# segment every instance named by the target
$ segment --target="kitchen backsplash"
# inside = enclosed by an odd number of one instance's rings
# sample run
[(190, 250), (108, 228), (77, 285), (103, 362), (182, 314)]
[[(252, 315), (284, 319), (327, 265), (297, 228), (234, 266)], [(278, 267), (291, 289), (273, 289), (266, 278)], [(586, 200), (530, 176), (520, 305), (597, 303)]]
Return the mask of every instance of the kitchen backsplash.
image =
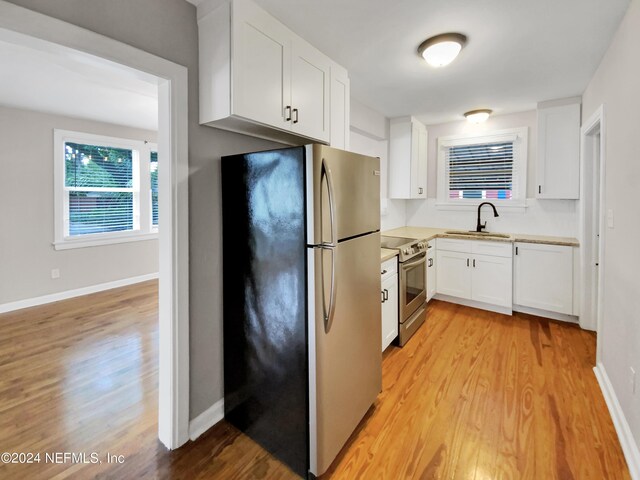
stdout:
[[(574, 200), (541, 200), (530, 198), (527, 202), (527, 207), (525, 211), (514, 212), (498, 208), (499, 217), (494, 218), (489, 207), (483, 207), (482, 220), (487, 222), (487, 231), (578, 237), (578, 202)], [(389, 200), (387, 204), (387, 214), (382, 216), (381, 227), (382, 231), (401, 226), (422, 226), (469, 230), (475, 228), (477, 211), (437, 209), (435, 197), (426, 200)]]

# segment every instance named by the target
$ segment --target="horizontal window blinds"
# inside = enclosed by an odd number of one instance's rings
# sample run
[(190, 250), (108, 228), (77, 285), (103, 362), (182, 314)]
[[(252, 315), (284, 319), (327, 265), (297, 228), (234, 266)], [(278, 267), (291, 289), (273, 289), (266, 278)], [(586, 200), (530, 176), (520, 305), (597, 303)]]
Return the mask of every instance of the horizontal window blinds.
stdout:
[(68, 201), (68, 236), (134, 230), (133, 150), (65, 142), (65, 189)]
[(151, 193), (152, 215), (152, 225), (157, 228), (158, 224), (158, 156), (157, 152), (151, 151), (150, 154), (150, 177)]
[(513, 187), (513, 159), (514, 147), (512, 141), (446, 147), (446, 158), (449, 174), (449, 198), (490, 199), (511, 199)]
[(69, 193), (69, 236), (133, 230), (133, 193), (125, 192), (87, 192), (74, 191)]

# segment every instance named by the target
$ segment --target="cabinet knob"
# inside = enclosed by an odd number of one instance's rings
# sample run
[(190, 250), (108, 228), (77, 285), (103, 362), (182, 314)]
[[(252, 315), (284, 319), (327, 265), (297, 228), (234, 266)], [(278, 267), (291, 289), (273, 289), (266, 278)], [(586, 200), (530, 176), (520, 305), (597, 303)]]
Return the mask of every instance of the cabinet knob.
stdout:
[(291, 106), (286, 106), (285, 109), (285, 121), (291, 121)]
[(419, 194), (422, 194), (423, 192), (423, 188), (421, 187), (419, 187)]
[(298, 123), (299, 119), (299, 115), (298, 110), (296, 107), (294, 110), (293, 108), (293, 114), (295, 117), (293, 121), (294, 124)]

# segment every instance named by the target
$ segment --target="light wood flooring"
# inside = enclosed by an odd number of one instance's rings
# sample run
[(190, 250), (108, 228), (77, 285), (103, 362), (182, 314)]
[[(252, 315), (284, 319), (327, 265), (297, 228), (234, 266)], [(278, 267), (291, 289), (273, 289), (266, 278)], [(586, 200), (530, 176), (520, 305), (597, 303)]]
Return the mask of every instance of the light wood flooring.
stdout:
[[(403, 349), (391, 347), (383, 355), (383, 392), (323, 479), (545, 479), (629, 479), (629, 474), (607, 408), (592, 371), (595, 355), (595, 336), (575, 326), (519, 314), (510, 317), (433, 300), (429, 305), (428, 321)], [(291, 471), (224, 420), (197, 440), (169, 453), (157, 440), (157, 283), (153, 281), (62, 302), (0, 315), (0, 452), (41, 452), (42, 463), (28, 465), (0, 464), (0, 479), (78, 478), (281, 479), (296, 478)], [(98, 452), (101, 464), (44, 463), (44, 452)], [(124, 455), (124, 464), (107, 464), (106, 453)]]

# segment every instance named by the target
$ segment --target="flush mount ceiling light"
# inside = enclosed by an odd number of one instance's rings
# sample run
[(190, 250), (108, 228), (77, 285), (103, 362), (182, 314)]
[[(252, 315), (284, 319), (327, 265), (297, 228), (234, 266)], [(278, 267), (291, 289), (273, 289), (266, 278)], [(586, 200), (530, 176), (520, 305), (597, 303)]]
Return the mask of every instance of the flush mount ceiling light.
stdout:
[(463, 114), (469, 122), (474, 123), (481, 123), (487, 120), (491, 113), (492, 113), (492, 109), (479, 109), (475, 110), (469, 111)]
[(430, 38), (424, 41), (418, 48), (418, 53), (426, 60), (428, 64), (436, 68), (445, 66), (452, 62), (457, 56), (467, 41), (467, 37), (459, 33), (445, 33)]

